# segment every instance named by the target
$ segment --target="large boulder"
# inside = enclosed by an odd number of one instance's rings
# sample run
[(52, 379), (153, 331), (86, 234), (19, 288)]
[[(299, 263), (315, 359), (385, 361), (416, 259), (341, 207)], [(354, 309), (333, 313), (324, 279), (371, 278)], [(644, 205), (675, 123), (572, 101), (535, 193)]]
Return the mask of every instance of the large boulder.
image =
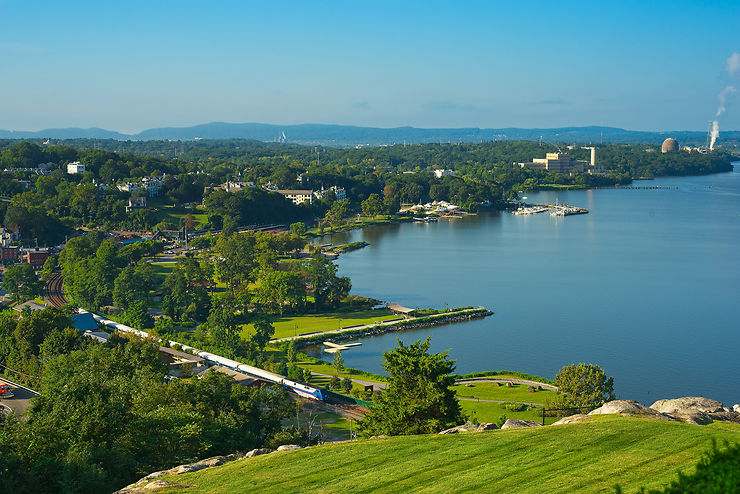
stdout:
[(735, 404), (734, 406), (733, 404), (732, 410), (735, 412), (740, 413), (740, 404)]
[(291, 451), (295, 450), (302, 449), (302, 447), (298, 445), (290, 444), (292, 445), (282, 445), (277, 448), (277, 451)]
[(680, 398), (659, 400), (652, 404), (651, 408), (663, 413), (672, 414), (679, 410), (692, 410), (707, 413), (718, 412), (723, 410), (723, 404), (718, 401), (702, 397), (684, 397)]
[(521, 428), (541, 426), (542, 424), (538, 422), (529, 420), (507, 419), (507, 421), (502, 425), (501, 429), (517, 428)]
[(555, 422), (550, 425), (561, 425), (565, 424), (578, 423), (583, 421), (589, 418), (589, 414), (578, 414), (566, 417), (565, 417)]
[(259, 448), (249, 451), (245, 456), (246, 458), (250, 458), (261, 455), (272, 453), (274, 450), (267, 448)]
[(465, 424), (453, 427), (439, 432), (439, 434), (453, 434), (469, 432), (475, 432), (478, 426), (470, 422), (466, 422)]
[(485, 431), (494, 430), (498, 428), (496, 424), (494, 423), (480, 423), (475, 430), (475, 432), (481, 432)]

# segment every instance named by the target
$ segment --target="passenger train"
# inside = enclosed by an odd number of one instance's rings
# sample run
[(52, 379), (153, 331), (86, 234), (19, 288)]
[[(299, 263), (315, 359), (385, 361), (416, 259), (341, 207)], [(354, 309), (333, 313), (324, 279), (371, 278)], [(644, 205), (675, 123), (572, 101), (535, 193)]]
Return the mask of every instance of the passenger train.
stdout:
[[(177, 345), (182, 348), (202, 358), (213, 365), (220, 365), (245, 374), (251, 376), (259, 378), (272, 383), (281, 384), (285, 386), (302, 397), (323, 401), (328, 400), (328, 392), (325, 388), (315, 387), (290, 380), (280, 375), (252, 366), (211, 353), (200, 350), (190, 346), (173, 341), (168, 341), (169, 346)], [(90, 313), (96, 322), (110, 329), (135, 334), (143, 338), (149, 337), (148, 333), (114, 321), (105, 318), (96, 314)]]

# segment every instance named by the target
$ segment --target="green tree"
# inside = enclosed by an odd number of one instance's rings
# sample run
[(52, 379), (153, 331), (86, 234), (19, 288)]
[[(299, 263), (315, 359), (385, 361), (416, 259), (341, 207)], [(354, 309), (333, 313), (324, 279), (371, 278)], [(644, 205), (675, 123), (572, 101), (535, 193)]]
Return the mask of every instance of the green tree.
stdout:
[(344, 367), (344, 360), (343, 358), (340, 350), (339, 350), (335, 352), (333, 359), (332, 364), (335, 370), (335, 375), (339, 375), (342, 371)]
[(556, 403), (561, 407), (579, 407), (596, 408), (604, 403), (615, 399), (613, 391), (613, 377), (607, 377), (604, 371), (597, 365), (580, 363), (564, 366), (557, 374), (555, 380), (559, 393)]
[(31, 265), (26, 263), (22, 263), (13, 265), (7, 268), (2, 283), (3, 288), (9, 292), (16, 301), (31, 299), (40, 294), (42, 289), (41, 284), (34, 271)]
[(286, 359), (289, 363), (293, 363), (296, 362), (297, 358), (297, 349), (296, 345), (295, 340), (290, 340), (287, 350), (286, 355)]
[(363, 213), (367, 216), (374, 217), (382, 213), (383, 209), (383, 202), (379, 195), (375, 193), (371, 194), (366, 200), (362, 201), (361, 206)]
[(306, 225), (302, 222), (298, 222), (290, 224), (290, 232), (297, 236), (304, 236), (307, 230)]
[(41, 279), (45, 281), (49, 279), (56, 271), (58, 267), (57, 260), (57, 256), (49, 256), (44, 263), (43, 267), (39, 275)]
[(447, 358), (447, 351), (435, 354), (429, 354), (430, 338), (405, 346), (399, 339), (397, 348), (384, 352), (384, 368), (390, 377), (388, 386), (375, 401), (376, 406), (358, 423), (359, 430), (366, 435), (398, 435), (435, 433), (449, 426), (462, 423), (464, 419), (454, 391), (450, 388), (454, 383), (454, 378), (450, 375), (455, 369), (454, 362)]

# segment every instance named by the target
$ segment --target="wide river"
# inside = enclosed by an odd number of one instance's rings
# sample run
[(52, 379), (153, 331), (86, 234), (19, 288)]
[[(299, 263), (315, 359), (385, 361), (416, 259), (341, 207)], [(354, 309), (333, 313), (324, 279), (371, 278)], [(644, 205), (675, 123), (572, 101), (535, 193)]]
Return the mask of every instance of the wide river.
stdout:
[(614, 377), (617, 397), (650, 403), (658, 399), (685, 396), (707, 396), (731, 405), (740, 401), (740, 162), (734, 172), (697, 177), (664, 178), (633, 182), (633, 186), (661, 188), (543, 192), (528, 194), (528, 203), (552, 203), (556, 201), (588, 208), (591, 214), (561, 218), (548, 215), (518, 216), (505, 212), (485, 212), (476, 216), (427, 224), (410, 223), (373, 227), (332, 236), (333, 243), (366, 240), (371, 246), (339, 256), (339, 274), (352, 277), (352, 292), (415, 308), (483, 305), (495, 312), (494, 316), (475, 321), (363, 338), (362, 345), (342, 353), (347, 366), (382, 373), (382, 352), (396, 346), (396, 337), (408, 343), (431, 335), (433, 351), (449, 350), (459, 373), (489, 370), (514, 370), (552, 378), (563, 365), (581, 362), (598, 364)]

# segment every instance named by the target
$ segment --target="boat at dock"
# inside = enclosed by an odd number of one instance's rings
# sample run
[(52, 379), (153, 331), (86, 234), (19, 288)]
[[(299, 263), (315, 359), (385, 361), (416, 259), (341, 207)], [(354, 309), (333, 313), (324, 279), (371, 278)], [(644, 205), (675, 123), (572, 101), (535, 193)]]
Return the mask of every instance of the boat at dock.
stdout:
[(588, 209), (563, 204), (561, 205), (556, 205), (552, 207), (550, 212), (551, 216), (559, 216), (563, 217), (572, 215), (585, 214), (589, 213)]
[(548, 207), (544, 206), (529, 206), (525, 207), (521, 207), (513, 211), (513, 214), (518, 215), (528, 215), (537, 214), (548, 211)]

